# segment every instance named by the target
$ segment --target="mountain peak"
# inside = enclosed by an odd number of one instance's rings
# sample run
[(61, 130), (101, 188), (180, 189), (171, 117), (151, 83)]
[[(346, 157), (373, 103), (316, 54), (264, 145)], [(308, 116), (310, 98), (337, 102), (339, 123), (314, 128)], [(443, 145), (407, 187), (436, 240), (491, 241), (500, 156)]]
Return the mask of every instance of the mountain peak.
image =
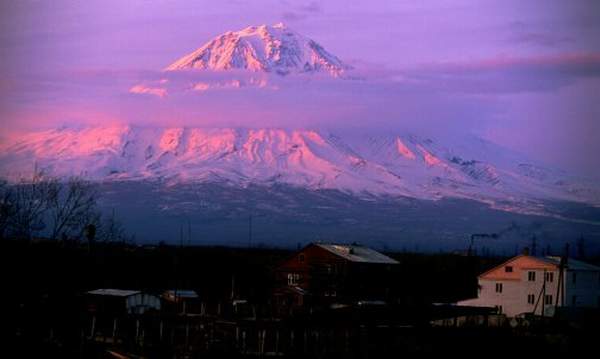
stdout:
[[(272, 25), (263, 24), (259, 25), (252, 25), (245, 28), (239, 31), (237, 33), (246, 33), (263, 32), (271, 30), (287, 30), (288, 28), (283, 22), (279, 22), (279, 23)], [(235, 31), (229, 31), (226, 33), (236, 33)]]
[(299, 34), (280, 22), (274, 25), (267, 25), (249, 26), (239, 31), (229, 31), (214, 38), (198, 49), (174, 62), (164, 69), (170, 71), (193, 69), (208, 70), (224, 70), (237, 69), (275, 73), (281, 75), (285, 75), (293, 73), (326, 73), (337, 78), (350, 68), (335, 56), (328, 52), (318, 43)]

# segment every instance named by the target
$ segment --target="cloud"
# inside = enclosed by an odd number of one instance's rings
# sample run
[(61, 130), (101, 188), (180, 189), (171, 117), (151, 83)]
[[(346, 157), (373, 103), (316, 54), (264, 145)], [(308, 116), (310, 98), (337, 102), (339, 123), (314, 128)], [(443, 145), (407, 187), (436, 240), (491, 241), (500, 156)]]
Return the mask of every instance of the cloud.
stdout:
[(300, 21), (303, 20), (307, 18), (306, 14), (293, 11), (286, 11), (281, 14), (283, 20), (290, 22)]
[(166, 89), (157, 87), (149, 87), (139, 84), (141, 85), (135, 85), (129, 89), (129, 93), (140, 94), (151, 95), (163, 98), (167, 96), (168, 92)]
[(310, 1), (312, 2), (307, 3), (297, 6), (293, 6), (288, 10), (287, 10), (282, 13), (282, 17), (285, 21), (289, 21), (291, 22), (304, 20), (310, 16), (313, 16), (321, 13), (322, 9), (319, 3), (315, 1)]
[(542, 67), (546, 69), (564, 69), (569, 71), (573, 70), (577, 71), (583, 69), (592, 69), (597, 75), (600, 71), (600, 53), (563, 53), (561, 54), (541, 56), (520, 57), (502, 56), (473, 61), (463, 62), (451, 62), (434, 64), (430, 66), (431, 68), (449, 71), (464, 70), (468, 71), (473, 70), (477, 71), (482, 70), (494, 70), (498, 69), (502, 70), (511, 69), (532, 69), (536, 67)]
[(255, 127), (306, 128), (360, 128), (373, 130), (418, 128), (423, 129), (444, 128), (443, 124), (461, 119), (462, 123), (473, 120), (473, 104), (406, 82), (392, 81), (386, 74), (378, 73), (368, 80), (362, 72), (359, 80), (337, 79), (318, 75), (282, 76), (231, 70), (219, 72), (185, 71), (177, 72), (147, 71), (143, 72), (111, 71), (86, 72), (50, 75), (46, 74), (32, 75), (20, 79), (18, 89), (4, 94), (1, 114), (6, 127), (30, 127), (41, 128), (73, 123), (95, 124), (114, 120), (133, 124), (154, 126)]
[(511, 148), (531, 153), (550, 161), (560, 158), (562, 164), (583, 163), (580, 168), (591, 167), (590, 161), (580, 161), (591, 157), (582, 151), (586, 148), (598, 149), (597, 141), (590, 135), (596, 128), (598, 108), (593, 98), (600, 89), (600, 56), (596, 54), (563, 54), (543, 57), (499, 57), (474, 61), (435, 63), (408, 69), (396, 70), (363, 64), (345, 79), (308, 75), (284, 76), (232, 70), (218, 72), (196, 71), (109, 71), (14, 73), (3, 80), (0, 113), (2, 124), (0, 141), (6, 142), (18, 131), (41, 130), (58, 126), (79, 126), (120, 123), (143, 126), (233, 127), (256, 128), (312, 128), (365, 133), (417, 133), (421, 135), (453, 137), (470, 133), (487, 134), (496, 142), (510, 144)]
[(514, 43), (526, 45), (531, 45), (541, 47), (549, 47), (554, 48), (566, 43), (573, 42), (573, 38), (565, 35), (550, 31), (549, 29), (543, 30), (537, 29), (534, 27), (521, 21), (515, 21), (510, 24), (511, 33), (506, 40), (510, 43)]
[(319, 3), (315, 1), (312, 1), (307, 4), (305, 4), (301, 6), (300, 7), (301, 10), (308, 13), (317, 13), (321, 12), (321, 7)]
[(566, 53), (562, 54), (543, 56), (519, 57), (503, 56), (479, 60), (463, 62), (452, 62), (428, 64), (412, 70), (403, 72), (404, 76), (412, 81), (425, 83), (438, 89), (469, 93), (513, 93), (524, 92), (553, 91), (571, 84), (581, 79), (600, 77), (600, 53)]
[(566, 37), (558, 37), (548, 33), (538, 32), (524, 32), (515, 34), (509, 38), (509, 41), (521, 44), (533, 45), (545, 47), (556, 47), (564, 43), (572, 42), (572, 38)]
[(495, 95), (556, 91), (579, 81), (600, 76), (600, 53), (528, 57), (501, 57), (465, 62), (436, 63), (403, 70), (393, 70), (372, 66), (364, 66), (350, 73), (351, 79), (335, 79), (324, 76), (281, 76), (232, 70), (219, 72), (193, 71), (172, 72), (152, 71), (92, 71), (69, 73), (49, 72), (14, 74), (2, 80), (1, 114), (4, 127), (20, 127), (29, 123), (51, 126), (57, 123), (79, 121), (94, 123), (100, 117), (144, 124), (176, 123), (193, 126), (294, 127), (397, 128), (414, 128), (443, 131), (459, 127), (477, 130), (493, 121), (502, 108)]

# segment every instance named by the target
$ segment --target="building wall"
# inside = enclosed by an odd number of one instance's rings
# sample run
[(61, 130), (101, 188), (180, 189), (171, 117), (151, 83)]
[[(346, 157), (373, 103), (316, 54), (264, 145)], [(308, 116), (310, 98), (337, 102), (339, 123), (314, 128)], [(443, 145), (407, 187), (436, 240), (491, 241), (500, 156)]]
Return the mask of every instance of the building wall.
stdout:
[(313, 296), (332, 302), (349, 301), (360, 299), (373, 299), (384, 300), (389, 296), (390, 287), (393, 282), (393, 265), (374, 263), (358, 263), (349, 261), (317, 245), (309, 245), (281, 264), (277, 269), (275, 274), (278, 286), (295, 286), (307, 291)]
[[(542, 315), (553, 315), (556, 302), (558, 279), (558, 271), (552, 271), (540, 269), (521, 270), (520, 279), (490, 279), (480, 278), (479, 281), (480, 288), (477, 300), (473, 301), (472, 305), (494, 307), (501, 307), (502, 313), (508, 316), (514, 316), (525, 313), (532, 313), (536, 309), (535, 314)], [(548, 280), (545, 283), (545, 291), (544, 288), (544, 273), (552, 273), (552, 281)], [(496, 292), (496, 284), (502, 284), (502, 292)], [(546, 303), (544, 296), (546, 295), (551, 296), (551, 303)], [(535, 273), (535, 280), (529, 280), (529, 272)], [(534, 296), (531, 304), (528, 300), (530, 295)]]
[[(310, 245), (295, 254), (279, 266), (276, 272), (276, 279), (279, 286), (296, 286), (305, 290), (320, 291), (335, 290), (340, 283), (339, 279), (344, 278), (348, 270), (346, 261), (326, 250), (314, 245)], [(290, 279), (290, 275), (298, 276)]]
[(566, 290), (565, 291), (565, 305), (572, 307), (581, 307), (600, 308), (600, 271), (569, 271), (566, 276), (565, 281)]
[[(495, 307), (501, 307), (502, 313), (510, 317), (526, 313), (534, 313), (538, 315), (553, 315), (557, 301), (559, 306), (600, 308), (600, 271), (581, 271), (565, 270), (563, 283), (564, 293), (558, 293), (559, 271), (557, 267), (552, 268), (544, 265), (539, 268), (526, 268), (535, 264), (528, 259), (522, 258), (507, 262), (504, 266), (495, 269), (479, 277), (479, 294), (477, 298), (460, 302), (460, 305)], [(513, 267), (513, 271), (506, 275), (502, 273), (507, 265)], [(502, 291), (497, 293), (496, 284), (502, 284)], [(551, 302), (547, 303), (545, 299), (546, 295), (551, 296)], [(530, 281), (530, 272), (535, 273), (534, 279)], [(533, 302), (527, 299), (532, 295)]]
[(133, 314), (142, 314), (149, 309), (160, 310), (161, 306), (160, 299), (156, 296), (143, 293), (139, 293), (127, 297), (126, 302), (127, 312)]

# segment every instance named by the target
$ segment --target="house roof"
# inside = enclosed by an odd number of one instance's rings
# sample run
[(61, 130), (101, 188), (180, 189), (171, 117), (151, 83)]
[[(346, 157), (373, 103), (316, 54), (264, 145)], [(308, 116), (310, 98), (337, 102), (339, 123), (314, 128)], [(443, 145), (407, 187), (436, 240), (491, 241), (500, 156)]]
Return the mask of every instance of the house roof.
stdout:
[[(526, 255), (519, 255), (481, 274), (479, 278), (485, 279), (502, 280), (521, 280), (521, 271), (525, 270), (540, 269), (557, 270), (559, 269), (561, 257), (554, 256), (542, 257), (537, 257)], [(568, 258), (566, 268), (571, 271), (600, 271), (600, 267), (577, 260)], [(513, 267), (511, 272), (507, 272), (504, 267)]]
[[(595, 265), (590, 264), (576, 259), (568, 258), (566, 265), (568, 270), (581, 271), (600, 271), (600, 267)], [(555, 256), (549, 256), (544, 258), (546, 260), (554, 263), (559, 266), (561, 257)]]
[(134, 290), (111, 289), (95, 289), (97, 290), (92, 290), (87, 292), (87, 294), (96, 295), (112, 296), (119, 297), (126, 297), (137, 294), (141, 293), (140, 291)]
[[(545, 268), (549, 269), (553, 269), (557, 266), (553, 263), (549, 263), (538, 258), (526, 255), (519, 255), (512, 258), (499, 265), (494, 267), (480, 275), (479, 278), (485, 279), (502, 280), (520, 280), (521, 276), (521, 272), (524, 268), (533, 269), (541, 269)], [(505, 267), (514, 267), (510, 273), (506, 271)]]
[(372, 249), (357, 245), (329, 244), (316, 243), (316, 245), (340, 257), (352, 262), (367, 263), (390, 264), (398, 264), (397, 261)]

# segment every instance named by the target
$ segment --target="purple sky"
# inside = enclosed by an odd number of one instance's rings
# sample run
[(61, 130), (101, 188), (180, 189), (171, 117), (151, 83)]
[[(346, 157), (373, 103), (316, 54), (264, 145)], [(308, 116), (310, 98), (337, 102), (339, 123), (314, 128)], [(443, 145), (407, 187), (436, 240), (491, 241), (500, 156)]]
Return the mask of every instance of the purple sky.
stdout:
[[(600, 140), (600, 1), (439, 1), (433, 2), (403, 1), (233, 1), (133, 0), (43, 1), (23, 0), (0, 3), (0, 104), (1, 138), (10, 138), (12, 131), (43, 128), (60, 123), (88, 123), (113, 119), (145, 123), (218, 124), (328, 126), (358, 126), (368, 118), (369, 126), (384, 128), (415, 120), (422, 126), (473, 131), (544, 161), (588, 174), (600, 175)], [(323, 45), (326, 49), (356, 67), (370, 79), (366, 85), (327, 82), (318, 92), (310, 86), (269, 93), (219, 91), (200, 100), (183, 97), (165, 99), (127, 97), (127, 91), (134, 83), (158, 81), (160, 69), (221, 33), (263, 23), (272, 24), (280, 21)], [(303, 107), (297, 104), (296, 98), (307, 98)], [(220, 106), (236, 100), (237, 107)], [(240, 120), (240, 112), (253, 114)], [(285, 116), (290, 107), (295, 114)]]

